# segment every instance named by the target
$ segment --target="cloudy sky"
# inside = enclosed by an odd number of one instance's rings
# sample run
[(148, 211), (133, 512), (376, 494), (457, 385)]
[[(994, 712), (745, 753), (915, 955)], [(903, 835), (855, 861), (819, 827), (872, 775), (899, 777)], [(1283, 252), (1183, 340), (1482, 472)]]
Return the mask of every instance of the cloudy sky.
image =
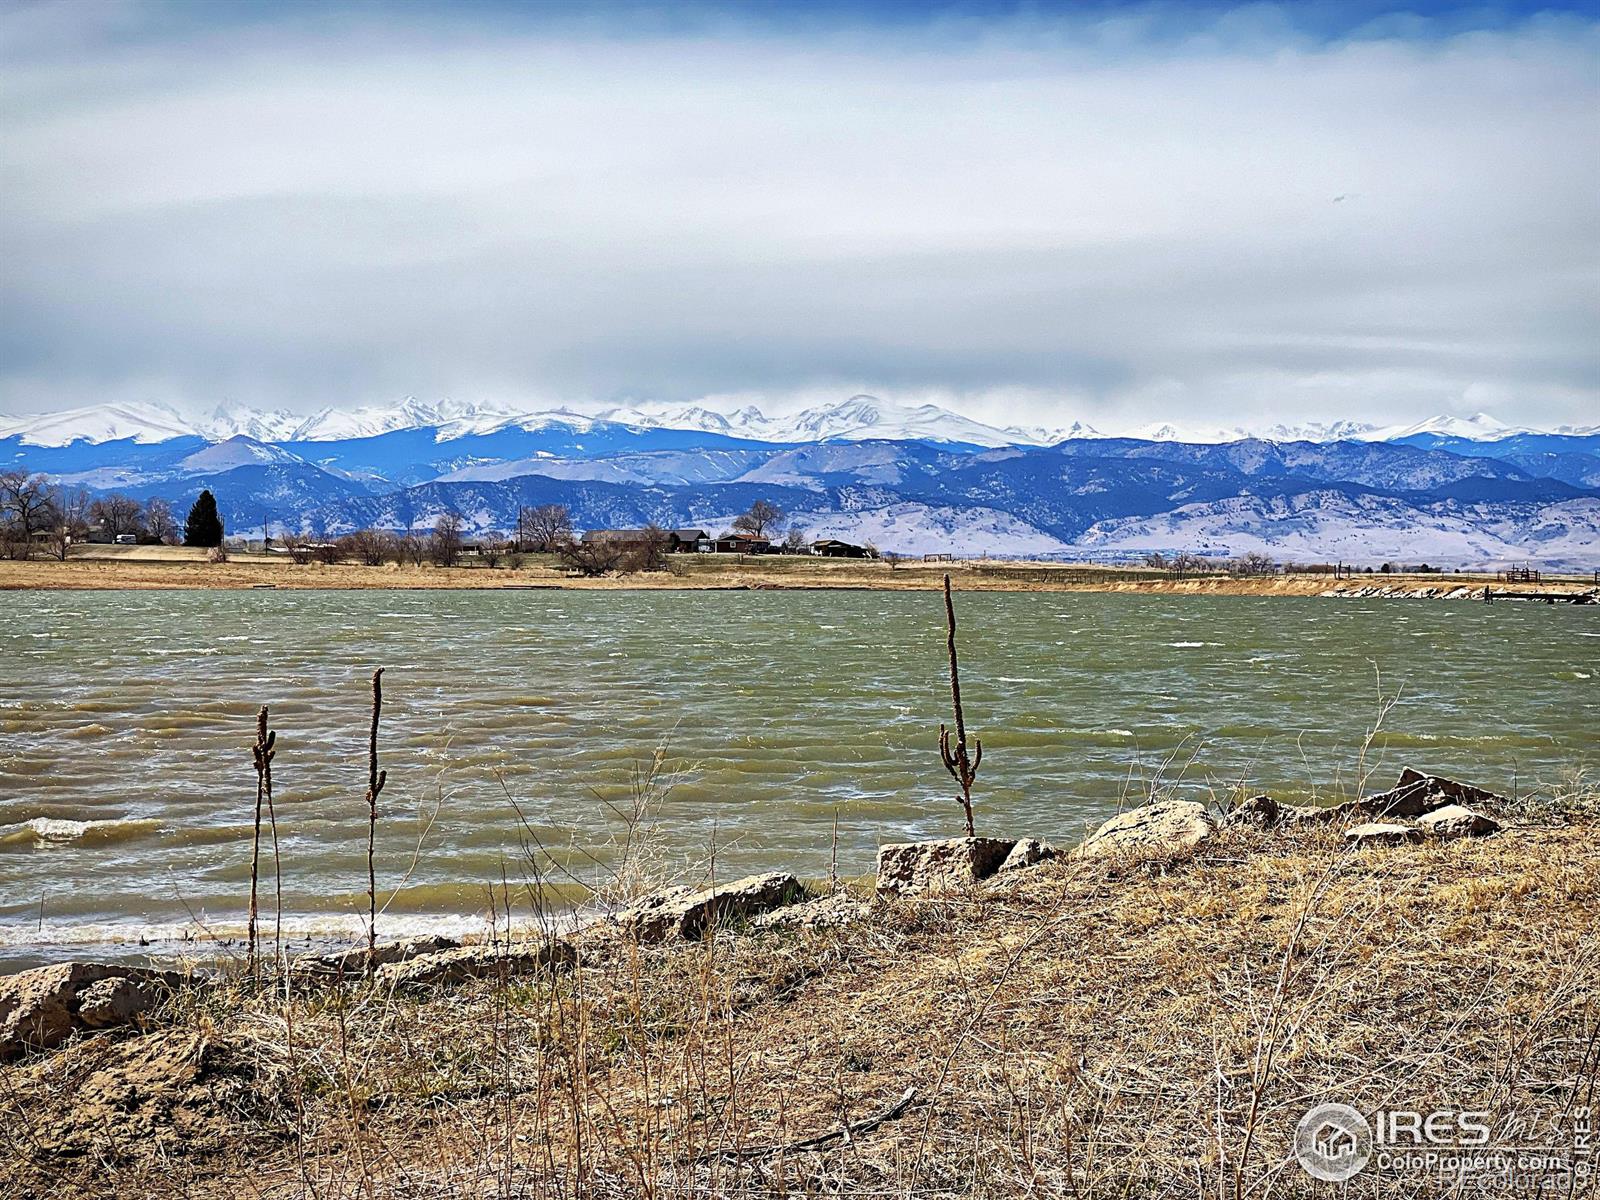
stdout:
[(496, 4), (153, 4), (122, 0), (0, 0), (0, 411), (26, 414), (109, 400), (315, 409), (415, 397), (581, 406), (640, 401), (758, 403), (774, 412), (864, 391), (1012, 422), (1399, 420), (1484, 409), (1508, 422), (1600, 422), (1600, 13), (1595, 4), (1382, 5), (804, 3), (754, 6)]

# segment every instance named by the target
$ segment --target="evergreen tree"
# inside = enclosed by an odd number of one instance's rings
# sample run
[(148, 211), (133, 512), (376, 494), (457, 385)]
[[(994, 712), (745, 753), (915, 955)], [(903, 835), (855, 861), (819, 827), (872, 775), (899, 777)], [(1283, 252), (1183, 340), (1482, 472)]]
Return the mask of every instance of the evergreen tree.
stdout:
[(223, 524), (218, 513), (215, 498), (209, 490), (203, 490), (189, 512), (185, 523), (184, 545), (194, 547), (215, 547), (221, 545), (224, 532)]

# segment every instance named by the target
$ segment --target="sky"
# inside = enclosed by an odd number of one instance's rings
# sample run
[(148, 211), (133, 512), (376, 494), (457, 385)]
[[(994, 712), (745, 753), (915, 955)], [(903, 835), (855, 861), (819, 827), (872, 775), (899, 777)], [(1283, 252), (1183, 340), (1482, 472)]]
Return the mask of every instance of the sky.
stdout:
[(0, 412), (34, 414), (111, 401), (314, 410), (418, 398), (583, 408), (647, 402), (786, 411), (859, 393), (946, 406), (996, 424), (1399, 422), (1483, 410), (1511, 424), (1600, 423), (1600, 4), (916, 4), (879, 0), (739, 5), (463, 3), (145, 3), (138, 0), (0, 0)]

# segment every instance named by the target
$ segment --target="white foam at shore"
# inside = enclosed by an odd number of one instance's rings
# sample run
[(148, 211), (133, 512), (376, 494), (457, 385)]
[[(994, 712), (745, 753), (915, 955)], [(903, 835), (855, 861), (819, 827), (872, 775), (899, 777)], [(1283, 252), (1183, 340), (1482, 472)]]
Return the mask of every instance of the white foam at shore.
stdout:
[[(53, 946), (152, 946), (174, 951), (186, 945), (201, 949), (224, 942), (244, 940), (247, 922), (241, 917), (210, 921), (161, 922), (147, 923), (131, 921), (14, 923), (0, 927), (0, 948), (13, 949)], [(495, 929), (485, 914), (409, 914), (386, 916), (379, 914), (378, 937), (386, 941), (432, 936), (463, 938), (486, 937)], [(366, 924), (363, 916), (329, 914), (285, 916), (281, 928), (285, 942), (301, 941), (358, 943), (366, 939)], [(556, 916), (543, 923), (530, 918), (513, 921), (513, 930), (537, 930), (553, 921), (564, 926), (572, 919)], [(269, 942), (277, 925), (270, 913), (261, 915), (260, 935)]]

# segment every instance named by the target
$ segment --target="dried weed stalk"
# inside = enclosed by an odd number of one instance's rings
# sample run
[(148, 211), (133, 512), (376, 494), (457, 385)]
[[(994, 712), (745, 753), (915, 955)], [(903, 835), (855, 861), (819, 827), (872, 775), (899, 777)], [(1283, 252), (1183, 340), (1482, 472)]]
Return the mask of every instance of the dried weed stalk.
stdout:
[(950, 575), (945, 573), (943, 583), (947, 631), (947, 645), (956, 734), (955, 746), (952, 751), (950, 732), (944, 724), (940, 724), (939, 745), (942, 760), (946, 769), (962, 790), (959, 798), (964, 814), (966, 836), (975, 835), (971, 795), (972, 786), (982, 757), (981, 740), (974, 738), (974, 753), (969, 759), (963, 709), (961, 700), (956, 642), (956, 620), (953, 605)]

